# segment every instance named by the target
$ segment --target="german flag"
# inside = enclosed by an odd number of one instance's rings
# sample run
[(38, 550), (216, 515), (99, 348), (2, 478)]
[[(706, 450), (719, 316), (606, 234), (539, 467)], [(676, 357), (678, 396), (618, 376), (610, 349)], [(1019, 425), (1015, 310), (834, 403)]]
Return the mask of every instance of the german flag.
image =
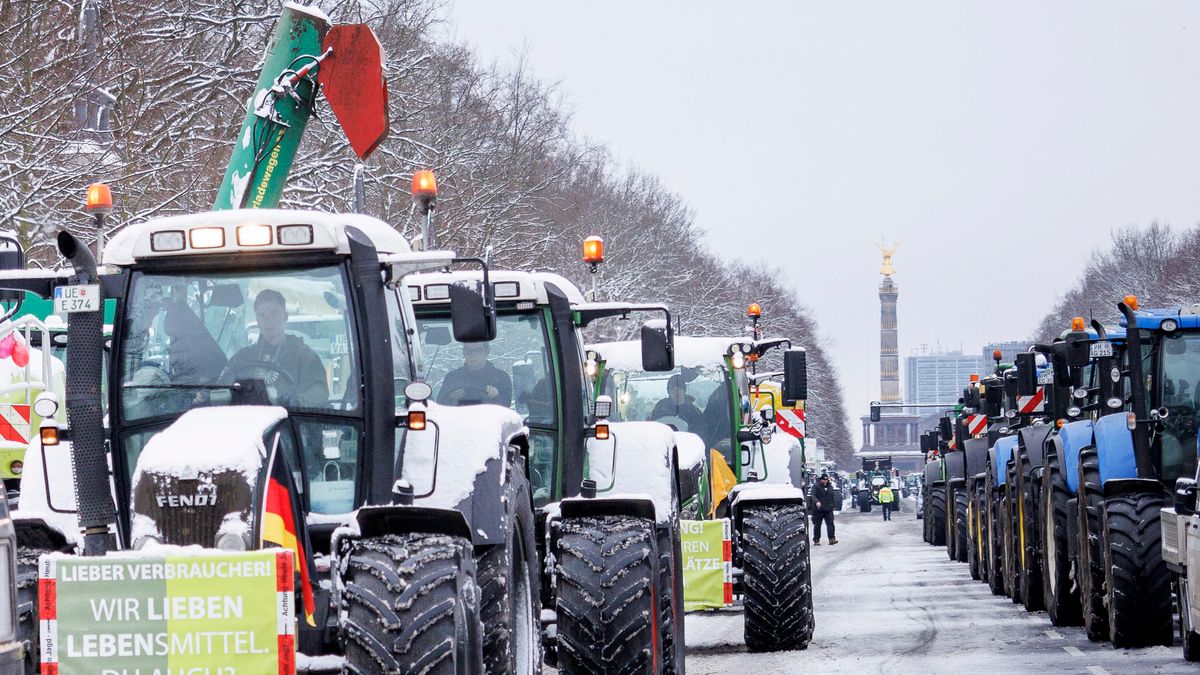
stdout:
[(300, 576), (303, 607), (307, 624), (316, 626), (314, 618), (315, 604), (309, 571), (313, 568), (306, 528), (296, 526), (302, 510), (296, 491), (291, 489), (292, 475), (285, 455), (276, 446), (272, 454), (260, 531), (263, 546), (273, 545), (294, 551), (296, 569)]

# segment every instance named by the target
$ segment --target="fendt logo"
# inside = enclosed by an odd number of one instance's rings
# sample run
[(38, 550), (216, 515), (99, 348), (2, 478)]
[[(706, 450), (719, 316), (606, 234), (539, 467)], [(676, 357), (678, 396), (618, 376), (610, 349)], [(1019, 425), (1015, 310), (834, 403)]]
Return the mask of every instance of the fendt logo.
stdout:
[(167, 495), (157, 495), (156, 500), (159, 507), (170, 507), (174, 508), (183, 507), (200, 507), (215, 506), (217, 501), (217, 495), (215, 490), (211, 490), (194, 494), (186, 495), (169, 494)]

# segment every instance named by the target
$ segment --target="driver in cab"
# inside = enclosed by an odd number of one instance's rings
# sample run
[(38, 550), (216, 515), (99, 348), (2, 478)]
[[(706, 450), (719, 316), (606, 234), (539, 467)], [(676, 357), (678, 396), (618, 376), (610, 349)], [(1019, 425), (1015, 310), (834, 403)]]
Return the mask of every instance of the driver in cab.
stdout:
[(693, 401), (693, 397), (687, 394), (684, 380), (681, 374), (675, 374), (668, 378), (667, 389), (668, 396), (657, 403), (650, 416), (650, 420), (659, 420), (670, 417), (676, 417), (683, 420), (687, 425), (687, 429), (681, 430), (699, 433), (704, 429), (704, 420), (703, 415)]
[(288, 316), (285, 297), (276, 290), (268, 289), (259, 292), (253, 304), (259, 333), (257, 342), (241, 349), (229, 360), (226, 379), (249, 377), (261, 378), (269, 385), (273, 385), (294, 403), (309, 406), (323, 406), (328, 404), (329, 394), (325, 368), (320, 358), (300, 337), (286, 334)]
[(442, 382), (437, 399), (438, 403), (449, 405), (493, 404), (509, 407), (512, 401), (512, 382), (508, 375), (489, 361), (489, 345), (485, 342), (478, 343), (463, 343), (462, 348), (464, 365), (447, 373)]

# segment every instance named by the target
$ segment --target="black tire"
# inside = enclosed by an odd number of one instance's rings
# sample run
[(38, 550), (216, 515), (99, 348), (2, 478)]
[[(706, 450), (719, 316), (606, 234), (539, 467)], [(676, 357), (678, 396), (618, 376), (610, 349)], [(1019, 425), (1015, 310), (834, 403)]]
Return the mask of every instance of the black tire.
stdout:
[(626, 674), (656, 672), (661, 666), (658, 586), (654, 524), (643, 518), (620, 516), (593, 516), (563, 520), (556, 550), (558, 589), (557, 597), (558, 661), (560, 672), (574, 674)]
[(969, 545), (968, 530), (968, 504), (969, 496), (965, 487), (955, 490), (954, 499), (954, 520), (955, 530), (954, 553), (953, 559), (959, 562), (967, 562)]
[(1092, 453), (1081, 453), (1079, 463), (1080, 483), (1077, 510), (1078, 514), (1077, 575), (1080, 579), (1080, 594), (1084, 627), (1089, 640), (1102, 641), (1108, 638), (1108, 614), (1104, 604), (1105, 593), (1104, 589), (1105, 573), (1104, 554), (1102, 550), (1102, 521), (1104, 506), (1100, 491), (1098, 461), (1096, 455)]
[(1038, 558), (1037, 525), (1036, 521), (1037, 507), (1036, 492), (1034, 488), (1027, 458), (1022, 461), (1023, 469), (1016, 474), (1016, 484), (1019, 509), (1017, 519), (1020, 528), (1018, 540), (1020, 554), (1018, 558), (1017, 578), (1023, 605), (1028, 612), (1039, 611), (1045, 609), (1040, 574), (1040, 562)]
[(418, 673), (455, 674), (482, 671), (482, 630), (479, 619), (474, 556), (470, 542), (460, 537), (419, 533), (398, 535), (392, 534), (352, 541), (346, 555), (345, 585), (341, 609), (346, 615), (341, 627), (345, 650), (345, 672), (365, 675), (369, 673)]
[(969, 494), (967, 518), (968, 522), (967, 560), (969, 573), (972, 579), (978, 581), (982, 579), (984, 572), (982, 558), (979, 554), (981, 535), (978, 519), (979, 490), (973, 488)]
[(1056, 626), (1076, 626), (1082, 623), (1079, 589), (1072, 578), (1068, 536), (1068, 516), (1067, 503), (1071, 497), (1055, 456), (1049, 455), (1046, 459), (1046, 467), (1042, 480), (1038, 514), (1039, 540), (1043, 548), (1040, 557), (1043, 601), (1052, 624)]
[(753, 652), (807, 649), (815, 626), (813, 611), (809, 540), (805, 506), (797, 504), (748, 506), (743, 512), (739, 543), (743, 575), (745, 638), (747, 648)]
[(1005, 534), (1006, 538), (1005, 547), (1004, 581), (1006, 593), (1013, 603), (1019, 604), (1023, 602), (1019, 580), (1019, 572), (1021, 549), (1019, 511), (1019, 495), (1016, 488), (1016, 479), (1014, 467), (1010, 466), (1006, 468), (1006, 483), (1004, 493), (1004, 501), (1006, 508)]
[(946, 487), (942, 484), (933, 486), (930, 496), (930, 508), (928, 521), (930, 524), (931, 544), (935, 546), (945, 546), (947, 533)]
[(1162, 559), (1160, 513), (1163, 503), (1162, 495), (1158, 492), (1130, 494), (1107, 498), (1104, 503), (1103, 544), (1105, 575), (1105, 602), (1108, 612), (1109, 638), (1115, 648), (1129, 648), (1159, 645), (1171, 646), (1173, 642), (1172, 586), (1169, 571)]
[(480, 616), (483, 627), (483, 647), (485, 672), (533, 675), (542, 671), (542, 655), (540, 633), (540, 576), (529, 485), (521, 465), (515, 464), (506, 487), (504, 503), (512, 510), (507, 516), (505, 544), (480, 547), (476, 549), (477, 580), (480, 593)]
[(988, 505), (988, 554), (991, 571), (988, 578), (988, 587), (994, 595), (1003, 595), (1005, 591), (1003, 571), (1003, 563), (1004, 559), (1001, 505), (1004, 496), (1002, 487), (996, 487)]
[(680, 526), (677, 520), (656, 525), (659, 583), (660, 626), (663, 661), (662, 672), (667, 675), (678, 675), (685, 672), (684, 659), (686, 644), (684, 635), (683, 584)]
[(998, 514), (1000, 558), (1000, 568), (998, 572), (1001, 578), (1002, 594), (1011, 598), (1014, 591), (1011, 572), (1014, 553), (1013, 548), (1011, 503), (1006, 485), (1000, 492), (998, 499)]
[(38, 588), (39, 584), (38, 565), (39, 556), (48, 551), (23, 547), (19, 547), (17, 553), (17, 610), (18, 618), (16, 639), (24, 644), (23, 672), (27, 675), (35, 675), (40, 672), (40, 637)]

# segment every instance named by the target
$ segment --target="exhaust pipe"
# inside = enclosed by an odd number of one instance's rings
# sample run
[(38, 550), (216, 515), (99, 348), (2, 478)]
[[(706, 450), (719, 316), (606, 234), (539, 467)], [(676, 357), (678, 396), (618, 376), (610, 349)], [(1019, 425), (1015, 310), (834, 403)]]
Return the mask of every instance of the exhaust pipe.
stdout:
[[(92, 312), (76, 312), (68, 315), (68, 347), (65, 390), (68, 419), (71, 431), (73, 463), (77, 508), (84, 535), (84, 555), (99, 556), (107, 551), (110, 525), (115, 522), (115, 508), (110, 491), (108, 465), (105, 453), (101, 398), (101, 362), (103, 351), (103, 296), (99, 310)], [(74, 284), (95, 284), (99, 282), (96, 261), (89, 248), (69, 232), (63, 231), (57, 236), (57, 246), (61, 255), (73, 265), (75, 273)]]

